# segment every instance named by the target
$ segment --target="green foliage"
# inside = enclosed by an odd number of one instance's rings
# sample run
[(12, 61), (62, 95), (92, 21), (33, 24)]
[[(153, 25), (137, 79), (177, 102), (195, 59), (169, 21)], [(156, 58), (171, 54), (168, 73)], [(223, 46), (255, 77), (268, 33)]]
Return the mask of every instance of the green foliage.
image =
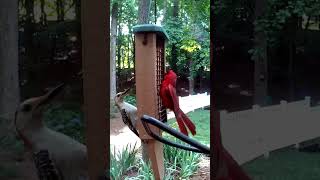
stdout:
[(46, 125), (52, 129), (67, 135), (71, 137), (80, 142), (85, 144), (85, 137), (84, 132), (85, 128), (84, 123), (82, 112), (80, 111), (80, 107), (79, 105), (69, 104), (55, 104), (57, 105), (53, 105), (44, 113), (44, 117)]
[(135, 106), (136, 106), (136, 96), (133, 95), (129, 95), (124, 97), (124, 101)]
[[(110, 177), (115, 180), (121, 179), (132, 180), (154, 180), (152, 170), (150, 164), (145, 162), (141, 159), (137, 159), (137, 150), (135, 150), (135, 145), (132, 149), (127, 146), (122, 152), (114, 152), (110, 154)], [(190, 178), (197, 170), (198, 168), (201, 156), (200, 154), (183, 150), (178, 149), (164, 144), (164, 152), (165, 174), (165, 180), (186, 179)], [(131, 171), (137, 171), (138, 175), (134, 176), (129, 176), (125, 174)], [(182, 143), (181, 141), (177, 140), (176, 143)]]
[(14, 127), (13, 125), (10, 129), (9, 126), (10, 126), (8, 121), (10, 120), (2, 119), (0, 117), (0, 150), (11, 152), (12, 152), (19, 156), (24, 154), (24, 145), (22, 141), (22, 140), (17, 139), (17, 135), (13, 129)]
[[(191, 76), (195, 76), (197, 74), (201, 74), (203, 69), (208, 70), (210, 65), (209, 56), (209, 40), (210, 24), (209, 20), (210, 14), (210, 0), (198, 1), (185, 1), (187, 0), (180, 1), (180, 12), (179, 14), (180, 18), (176, 19), (172, 19), (173, 9), (173, 0), (167, 1), (165, 2), (162, 0), (157, 1), (157, 17), (163, 17), (164, 19), (161, 24), (168, 33), (170, 38), (166, 51), (168, 56), (167, 59), (170, 65), (177, 64), (179, 73), (185, 73), (185, 76), (189, 76), (189, 67), (191, 71)], [(118, 72), (123, 70), (123, 68), (127, 68), (129, 63), (133, 68), (133, 48), (132, 44), (133, 42), (132, 27), (136, 25), (138, 13), (138, 1), (134, 0), (128, 0), (124, 1), (114, 0), (110, 3), (118, 2), (120, 9), (118, 20), (119, 24), (118, 30), (120, 30), (117, 36), (118, 47), (117, 50), (117, 62)], [(172, 44), (176, 46), (178, 50), (177, 59), (171, 59), (171, 50)], [(152, 16), (154, 15), (154, 8), (151, 8), (150, 19), (153, 22)], [(124, 31), (128, 30), (128, 34)], [(164, 8), (166, 12), (164, 15)]]
[[(166, 30), (170, 38), (167, 48), (167, 53), (170, 66), (173, 66), (173, 64), (176, 64), (178, 68), (178, 73), (181, 74), (184, 72), (189, 73), (189, 69), (191, 72), (191, 76), (196, 76), (199, 72), (200, 74), (202, 69), (209, 69), (210, 65), (210, 54), (209, 31), (204, 25), (200, 25), (205, 22), (194, 24), (188, 23), (176, 20), (172, 18), (168, 18), (164, 27)], [(173, 45), (178, 49), (177, 55), (177, 59), (173, 59), (172, 53), (171, 51)], [(184, 74), (187, 76), (190, 74)]]
[[(183, 150), (173, 147), (166, 145), (164, 145), (164, 152), (165, 174), (165, 180), (186, 179), (188, 179), (197, 171), (199, 164), (201, 156), (200, 154)], [(129, 178), (125, 178), (127, 179), (136, 180), (154, 180), (152, 170), (149, 163), (146, 163), (141, 160), (140, 159), (140, 163), (138, 172), (138, 176)], [(182, 143), (181, 141), (177, 140), (175, 141), (178, 143)]]
[(22, 155), (24, 152), (24, 145), (22, 141), (17, 139), (13, 134), (10, 134), (0, 137), (0, 149), (2, 149), (6, 151), (10, 151), (15, 153), (19, 155)]
[[(295, 33), (289, 33), (288, 32), (288, 28), (293, 32), (297, 31), (296, 25), (293, 26), (292, 27), (293, 23), (298, 24), (298, 18), (302, 18), (303, 15), (314, 17), (318, 17), (320, 14), (320, 3), (316, 0), (288, 0), (284, 1), (278, 0), (269, 0), (267, 5), (265, 14), (258, 18), (255, 22), (255, 32), (261, 32), (265, 34), (269, 47), (275, 47), (279, 46), (280, 40), (284, 35), (287, 39), (291, 39), (296, 40)], [(252, 50), (251, 53), (259, 54), (259, 50)]]
[(155, 180), (155, 178), (154, 178), (150, 163), (147, 163), (142, 160), (140, 160), (140, 166), (138, 172), (139, 175), (135, 177), (131, 178), (127, 178), (129, 179), (134, 180)]
[[(197, 132), (196, 136), (192, 137), (193, 138), (201, 142), (202, 143), (209, 145), (210, 143), (210, 126), (207, 125), (210, 124), (210, 111), (208, 110), (203, 110), (199, 109), (192, 112), (187, 113), (188, 117), (193, 121), (196, 127)], [(169, 119), (168, 122), (169, 126), (170, 126), (178, 130), (178, 126), (176, 121), (173, 117), (173, 119)], [(163, 133), (163, 136), (167, 136), (170, 137), (170, 135), (166, 133)]]
[(136, 166), (137, 159), (136, 156), (137, 155), (136, 144), (132, 147), (127, 145), (121, 152), (119, 150), (117, 153), (114, 147), (113, 153), (110, 153), (110, 177), (114, 180), (121, 180), (125, 173)]
[(299, 180), (303, 179), (314, 180), (320, 179), (319, 163), (320, 153), (310, 153), (298, 152), (297, 150), (285, 148), (271, 153), (269, 158), (265, 159), (262, 157), (249, 162), (243, 165), (244, 170), (254, 179), (268, 180), (271, 179), (282, 179)]
[[(171, 173), (177, 171), (179, 172), (178, 177), (182, 179), (184, 179), (188, 178), (196, 172), (198, 168), (201, 156), (197, 153), (183, 150), (170, 146), (166, 145), (164, 145), (164, 157), (166, 165), (171, 169)], [(186, 144), (181, 141), (176, 139), (175, 138), (175, 142), (181, 144)]]

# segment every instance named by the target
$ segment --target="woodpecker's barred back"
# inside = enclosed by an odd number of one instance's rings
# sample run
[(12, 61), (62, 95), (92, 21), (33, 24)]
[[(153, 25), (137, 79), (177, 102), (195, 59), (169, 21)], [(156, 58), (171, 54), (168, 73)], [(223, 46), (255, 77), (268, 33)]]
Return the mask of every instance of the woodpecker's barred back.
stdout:
[(124, 123), (128, 126), (131, 131), (134, 132), (139, 138), (139, 134), (135, 127), (134, 127), (127, 114), (124, 108), (123, 110), (122, 108), (121, 113), (122, 119)]
[(48, 150), (41, 150), (38, 152), (33, 154), (33, 156), (35, 164), (37, 171), (38, 176), (40, 180), (63, 180), (63, 179), (61, 175), (50, 158)]

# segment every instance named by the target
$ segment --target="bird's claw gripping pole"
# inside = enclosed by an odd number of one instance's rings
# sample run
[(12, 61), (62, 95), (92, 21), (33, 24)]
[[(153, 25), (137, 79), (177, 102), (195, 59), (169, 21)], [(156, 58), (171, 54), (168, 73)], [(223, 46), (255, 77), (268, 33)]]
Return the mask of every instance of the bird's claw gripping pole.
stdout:
[[(204, 145), (185, 135), (174, 129), (162, 122), (157, 119), (154, 118), (146, 115), (142, 115), (141, 121), (146, 131), (150, 136), (159, 141), (165, 144), (186, 150), (205, 154), (210, 155), (210, 148)], [(166, 139), (152, 132), (148, 124), (151, 124), (168, 133), (188, 144), (192, 146), (188, 146), (181, 144), (176, 143), (172, 141)]]

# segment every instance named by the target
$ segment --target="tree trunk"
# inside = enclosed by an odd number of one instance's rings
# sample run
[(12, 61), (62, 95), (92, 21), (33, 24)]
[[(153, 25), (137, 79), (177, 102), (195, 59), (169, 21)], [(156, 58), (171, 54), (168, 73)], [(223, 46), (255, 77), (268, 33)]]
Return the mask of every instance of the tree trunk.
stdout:
[(56, 0), (56, 5), (57, 17), (57, 21), (64, 21), (65, 11), (65, 4), (64, 0)]
[(0, 122), (4, 122), (1, 120), (8, 120), (12, 121), (14, 118), (14, 113), (20, 101), (19, 78), (18, 67), (19, 69), (18, 48), (18, 0), (2, 0), (0, 7), (0, 44)]
[[(172, 44), (171, 53), (171, 62), (170, 64), (173, 71), (177, 72), (177, 59), (178, 53), (176, 44)], [(173, 5), (173, 18), (176, 23), (179, 19), (179, 0), (174, 0)]]
[(305, 30), (309, 30), (308, 29), (310, 25), (311, 16), (308, 16), (307, 21), (305, 26)]
[(148, 24), (149, 22), (149, 17), (151, 5), (151, 0), (141, 0), (139, 1), (138, 18), (138, 24)]
[(289, 56), (288, 73), (289, 87), (289, 91), (290, 101), (294, 101), (295, 93), (295, 83), (294, 66), (294, 56), (295, 52), (294, 51), (295, 47), (293, 46), (295, 46), (293, 41), (291, 40), (289, 40)]
[(195, 81), (194, 83), (194, 78), (192, 70), (193, 63), (192, 59), (191, 54), (189, 54), (187, 55), (189, 60), (188, 64), (189, 70), (189, 75), (188, 79), (189, 83), (189, 95), (193, 95), (194, 93), (194, 87)]
[(120, 80), (121, 66), (121, 60), (122, 56), (121, 49), (122, 39), (121, 41), (122, 35), (122, 30), (120, 25), (118, 25), (118, 30), (117, 45), (117, 63), (118, 67), (116, 71), (116, 73), (118, 80), (116, 84), (117, 84), (117, 88), (121, 87), (120, 86), (120, 82), (121, 84)]
[(296, 38), (296, 34), (298, 26), (298, 17), (292, 17), (294, 18), (290, 19), (288, 26), (288, 35), (289, 55), (288, 76), (289, 80), (289, 87), (290, 101), (294, 101), (295, 99), (295, 78), (296, 80), (295, 71), (295, 62), (294, 62), (296, 51), (296, 44), (295, 42)]
[(47, 26), (47, 16), (45, 10), (45, 1), (44, 0), (40, 0), (41, 13), (40, 22), (42, 25), (43, 26)]
[(113, 108), (114, 106), (113, 98), (115, 97), (117, 92), (116, 87), (116, 54), (117, 42), (116, 44), (117, 38), (118, 15), (118, 11), (119, 5), (118, 7), (118, 2), (114, 2), (112, 6), (111, 17), (111, 35), (110, 40), (111, 44), (110, 55), (111, 59), (110, 64), (110, 75), (111, 79), (110, 84), (110, 102), (111, 102), (110, 106), (112, 109), (116, 109), (117, 108)]
[(164, 5), (163, 6), (163, 18), (161, 23), (164, 24), (165, 22), (167, 10), (167, 1), (163, 1)]
[[(255, 47), (261, 49), (261, 54), (255, 58), (257, 59), (253, 60), (255, 61), (254, 72), (254, 104), (261, 105), (261, 106), (266, 105), (267, 98), (268, 80), (268, 69), (267, 64), (268, 66), (267, 53), (267, 44), (265, 34), (262, 32), (255, 32)], [(256, 19), (263, 15), (266, 9), (267, 4), (267, 0), (256, 0), (255, 9), (255, 19)]]
[(130, 58), (131, 60), (130, 55), (131, 55), (130, 50), (131, 47), (129, 46), (131, 45), (130, 40), (130, 35), (127, 35), (128, 47), (127, 49), (128, 53), (128, 63), (127, 61), (128, 65), (128, 69), (130, 72), (131, 67), (130, 62)]
[[(33, 66), (32, 65), (37, 63), (37, 59), (35, 57), (35, 49), (33, 43), (33, 34), (35, 30), (34, 27), (34, 0), (26, 0), (24, 6), (25, 4), (26, 15), (26, 19), (24, 27), (24, 34), (23, 32), (24, 40), (24, 44), (26, 60), (24, 64), (22, 65), (26, 65), (29, 67)], [(34, 71), (30, 70), (25, 74), (27, 74), (26, 77), (27, 79), (32, 78), (33, 78), (33, 72)], [(22, 93), (22, 98), (24, 95), (22, 91)]]
[(33, 24), (34, 20), (34, 0), (27, 0), (25, 1), (26, 17), (26, 21), (28, 22), (32, 22)]
[(190, 74), (189, 78), (188, 76), (189, 84), (189, 94), (192, 95), (194, 94), (194, 82), (195, 84), (193, 76)]
[(61, 0), (56, 0), (56, 7), (57, 17), (57, 21), (60, 21), (61, 17), (60, 10), (60, 4)]
[(135, 43), (134, 36), (131, 36), (131, 41), (133, 45), (133, 51), (132, 49), (133, 59), (133, 71), (135, 74)]
[(76, 21), (79, 21), (80, 23), (81, 19), (81, 0), (74, 0), (75, 8)]

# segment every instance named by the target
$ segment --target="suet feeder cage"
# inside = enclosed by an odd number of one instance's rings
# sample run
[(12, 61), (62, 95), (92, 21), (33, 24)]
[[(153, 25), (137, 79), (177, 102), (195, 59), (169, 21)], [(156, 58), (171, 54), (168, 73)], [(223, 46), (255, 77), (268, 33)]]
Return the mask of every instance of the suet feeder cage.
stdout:
[[(166, 110), (162, 104), (159, 94), (160, 86), (165, 73), (165, 44), (168, 39), (167, 35), (163, 28), (159, 26), (151, 24), (145, 24), (141, 25), (133, 26), (133, 32), (135, 35), (135, 58), (136, 92), (138, 115), (137, 127), (142, 143), (147, 143), (148, 152), (148, 156), (150, 160), (154, 175), (156, 179), (163, 179), (164, 174), (163, 159), (163, 145), (148, 135), (140, 120), (143, 115), (147, 115), (155, 117), (160, 120), (165, 122), (167, 118)], [(159, 135), (162, 135), (160, 129), (156, 127), (151, 127), (151, 130)]]

